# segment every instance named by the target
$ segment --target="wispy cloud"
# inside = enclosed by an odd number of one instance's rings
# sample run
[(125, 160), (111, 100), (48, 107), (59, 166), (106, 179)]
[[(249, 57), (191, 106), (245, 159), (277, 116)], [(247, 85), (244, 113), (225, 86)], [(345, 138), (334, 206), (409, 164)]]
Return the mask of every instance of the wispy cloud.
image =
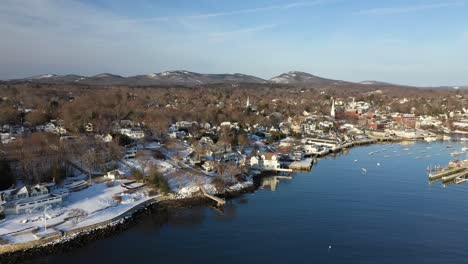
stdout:
[(313, 1), (309, 1), (295, 2), (286, 4), (278, 5), (272, 5), (260, 7), (243, 9), (230, 11), (218, 12), (200, 14), (188, 15), (176, 16), (154, 17), (146, 18), (135, 20), (121, 20), (121, 22), (139, 22), (162, 21), (167, 21), (173, 19), (205, 19), (222, 17), (240, 15), (267, 11), (276, 10), (284, 10), (302, 7), (310, 7), (328, 3), (337, 0), (317, 0)]
[(461, 6), (465, 3), (461, 1), (456, 1), (458, 2), (444, 2), (428, 4), (415, 5), (411, 5), (395, 7), (372, 8), (372, 9), (361, 10), (359, 13), (365, 14), (384, 15), (389, 15), (394, 14), (414, 12), (427, 10), (434, 9), (454, 7), (459, 6)]
[(265, 24), (267, 25), (262, 25), (244, 28), (239, 29), (231, 31), (215, 32), (210, 34), (210, 36), (215, 37), (225, 37), (225, 36), (241, 34), (257, 32), (272, 28), (278, 25), (276, 24)]
[(186, 16), (186, 18), (204, 18), (219, 17), (236, 15), (252, 13), (266, 11), (270, 10), (287, 9), (302, 7), (307, 7), (319, 5), (330, 1), (325, 1), (321, 0), (323, 1), (316, 1), (298, 2), (281, 5), (273, 5), (255, 8), (246, 9), (231, 11), (215, 13), (212, 13), (196, 15)]

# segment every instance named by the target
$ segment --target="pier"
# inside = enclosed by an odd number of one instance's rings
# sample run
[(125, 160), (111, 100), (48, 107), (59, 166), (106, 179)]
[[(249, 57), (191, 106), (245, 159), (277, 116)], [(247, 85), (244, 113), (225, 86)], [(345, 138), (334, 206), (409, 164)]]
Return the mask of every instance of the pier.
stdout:
[(441, 178), (443, 183), (445, 183), (453, 181), (458, 179), (458, 182), (460, 179), (464, 179), (467, 175), (468, 177), (468, 170), (464, 170), (464, 171), (446, 176)]
[(289, 169), (294, 170), (306, 170), (306, 171), (310, 170), (313, 163), (313, 159), (311, 158), (306, 158), (306, 159), (298, 161), (294, 161), (289, 164), (288, 167)]
[(442, 178), (445, 177), (449, 176), (453, 174), (459, 173), (466, 170), (467, 169), (463, 167), (459, 167), (457, 168), (447, 169), (434, 174), (429, 174), (429, 179), (430, 181), (434, 181)]
[(199, 186), (199, 187), (205, 196), (217, 202), (217, 206), (220, 207), (225, 205), (226, 201), (223, 199), (207, 193), (205, 189), (201, 186)]

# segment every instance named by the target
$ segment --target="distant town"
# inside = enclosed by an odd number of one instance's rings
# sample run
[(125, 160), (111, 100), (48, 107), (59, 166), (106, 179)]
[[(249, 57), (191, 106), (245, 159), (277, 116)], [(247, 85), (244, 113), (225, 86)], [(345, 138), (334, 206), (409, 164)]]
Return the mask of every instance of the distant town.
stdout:
[[(270, 173), (288, 173), (299, 170), (309, 170), (318, 158), (360, 145), (398, 141), (468, 141), (468, 90), (458, 88), (420, 88), (377, 82), (354, 83), (327, 79), (300, 72), (285, 73), (268, 81), (246, 75), (202, 75), (181, 71), (175, 71), (137, 77), (134, 82), (108, 74), (92, 77), (47, 75), (24, 79), (0, 82), (0, 246), (0, 252), (15, 251), (62, 239), (97, 228), (115, 224), (148, 205), (162, 201), (183, 200), (202, 196), (221, 208), (228, 196), (254, 189), (256, 177)], [(451, 180), (462, 181), (467, 177), (466, 147), (451, 153), (454, 159), (450, 172), (440, 169), (434, 179), (457, 173)]]

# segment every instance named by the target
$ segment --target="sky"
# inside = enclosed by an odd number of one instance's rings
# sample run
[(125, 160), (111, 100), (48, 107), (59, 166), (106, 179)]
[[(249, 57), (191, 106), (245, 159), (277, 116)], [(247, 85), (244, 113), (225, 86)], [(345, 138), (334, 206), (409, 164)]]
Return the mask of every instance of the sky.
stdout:
[(367, 0), (232, 0), (132, 0), (0, 0), (0, 79), (22, 78), (44, 74), (77, 74), (89, 76), (106, 72), (127, 76), (173, 70), (186, 70), (204, 73), (243, 73), (268, 79), (288, 71), (302, 71), (323, 77), (351, 81), (376, 80), (401, 84), (425, 86), (454, 85), (468, 85), (468, 0), (389, 0), (385, 1)]

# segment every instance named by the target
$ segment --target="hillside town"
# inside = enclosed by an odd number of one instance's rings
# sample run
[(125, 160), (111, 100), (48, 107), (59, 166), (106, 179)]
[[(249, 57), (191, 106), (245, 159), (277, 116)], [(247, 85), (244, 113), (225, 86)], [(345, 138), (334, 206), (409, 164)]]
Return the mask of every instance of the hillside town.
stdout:
[[(468, 137), (468, 124), (467, 93), (447, 91), (448, 96), (442, 99), (435, 97), (422, 98), (389, 96), (385, 91), (378, 89), (348, 97), (339, 96), (333, 90), (305, 89), (300, 88), (289, 98), (273, 98), (267, 103), (258, 97), (249, 90), (234, 95), (230, 90), (215, 95), (216, 104), (198, 108), (198, 113), (207, 113), (201, 118), (191, 113), (171, 117), (171, 112), (186, 111), (192, 95), (166, 94), (167, 102), (154, 101), (149, 94), (142, 100), (143, 93), (119, 91), (107, 98), (117, 98), (118, 102), (104, 101), (87, 109), (81, 108), (81, 100), (91, 99), (88, 95), (58, 94), (41, 106), (39, 102), (29, 103), (16, 97), (3, 96), (0, 103), (4, 110), (1, 116), (1, 149), (0, 242), (4, 244), (21, 243), (65, 234), (81, 228), (119, 219), (135, 208), (152, 201), (208, 196), (219, 205), (224, 203), (222, 196), (227, 193), (236, 192), (253, 187), (255, 176), (310, 169), (318, 158), (360, 145), (391, 141), (448, 141), (455, 140), (466, 141)], [(317, 104), (307, 104), (305, 93), (321, 99)], [(131, 106), (146, 101), (141, 114)], [(462, 154), (465, 149), (453, 153), (454, 157)], [(120, 115), (126, 118), (111, 119)]]

